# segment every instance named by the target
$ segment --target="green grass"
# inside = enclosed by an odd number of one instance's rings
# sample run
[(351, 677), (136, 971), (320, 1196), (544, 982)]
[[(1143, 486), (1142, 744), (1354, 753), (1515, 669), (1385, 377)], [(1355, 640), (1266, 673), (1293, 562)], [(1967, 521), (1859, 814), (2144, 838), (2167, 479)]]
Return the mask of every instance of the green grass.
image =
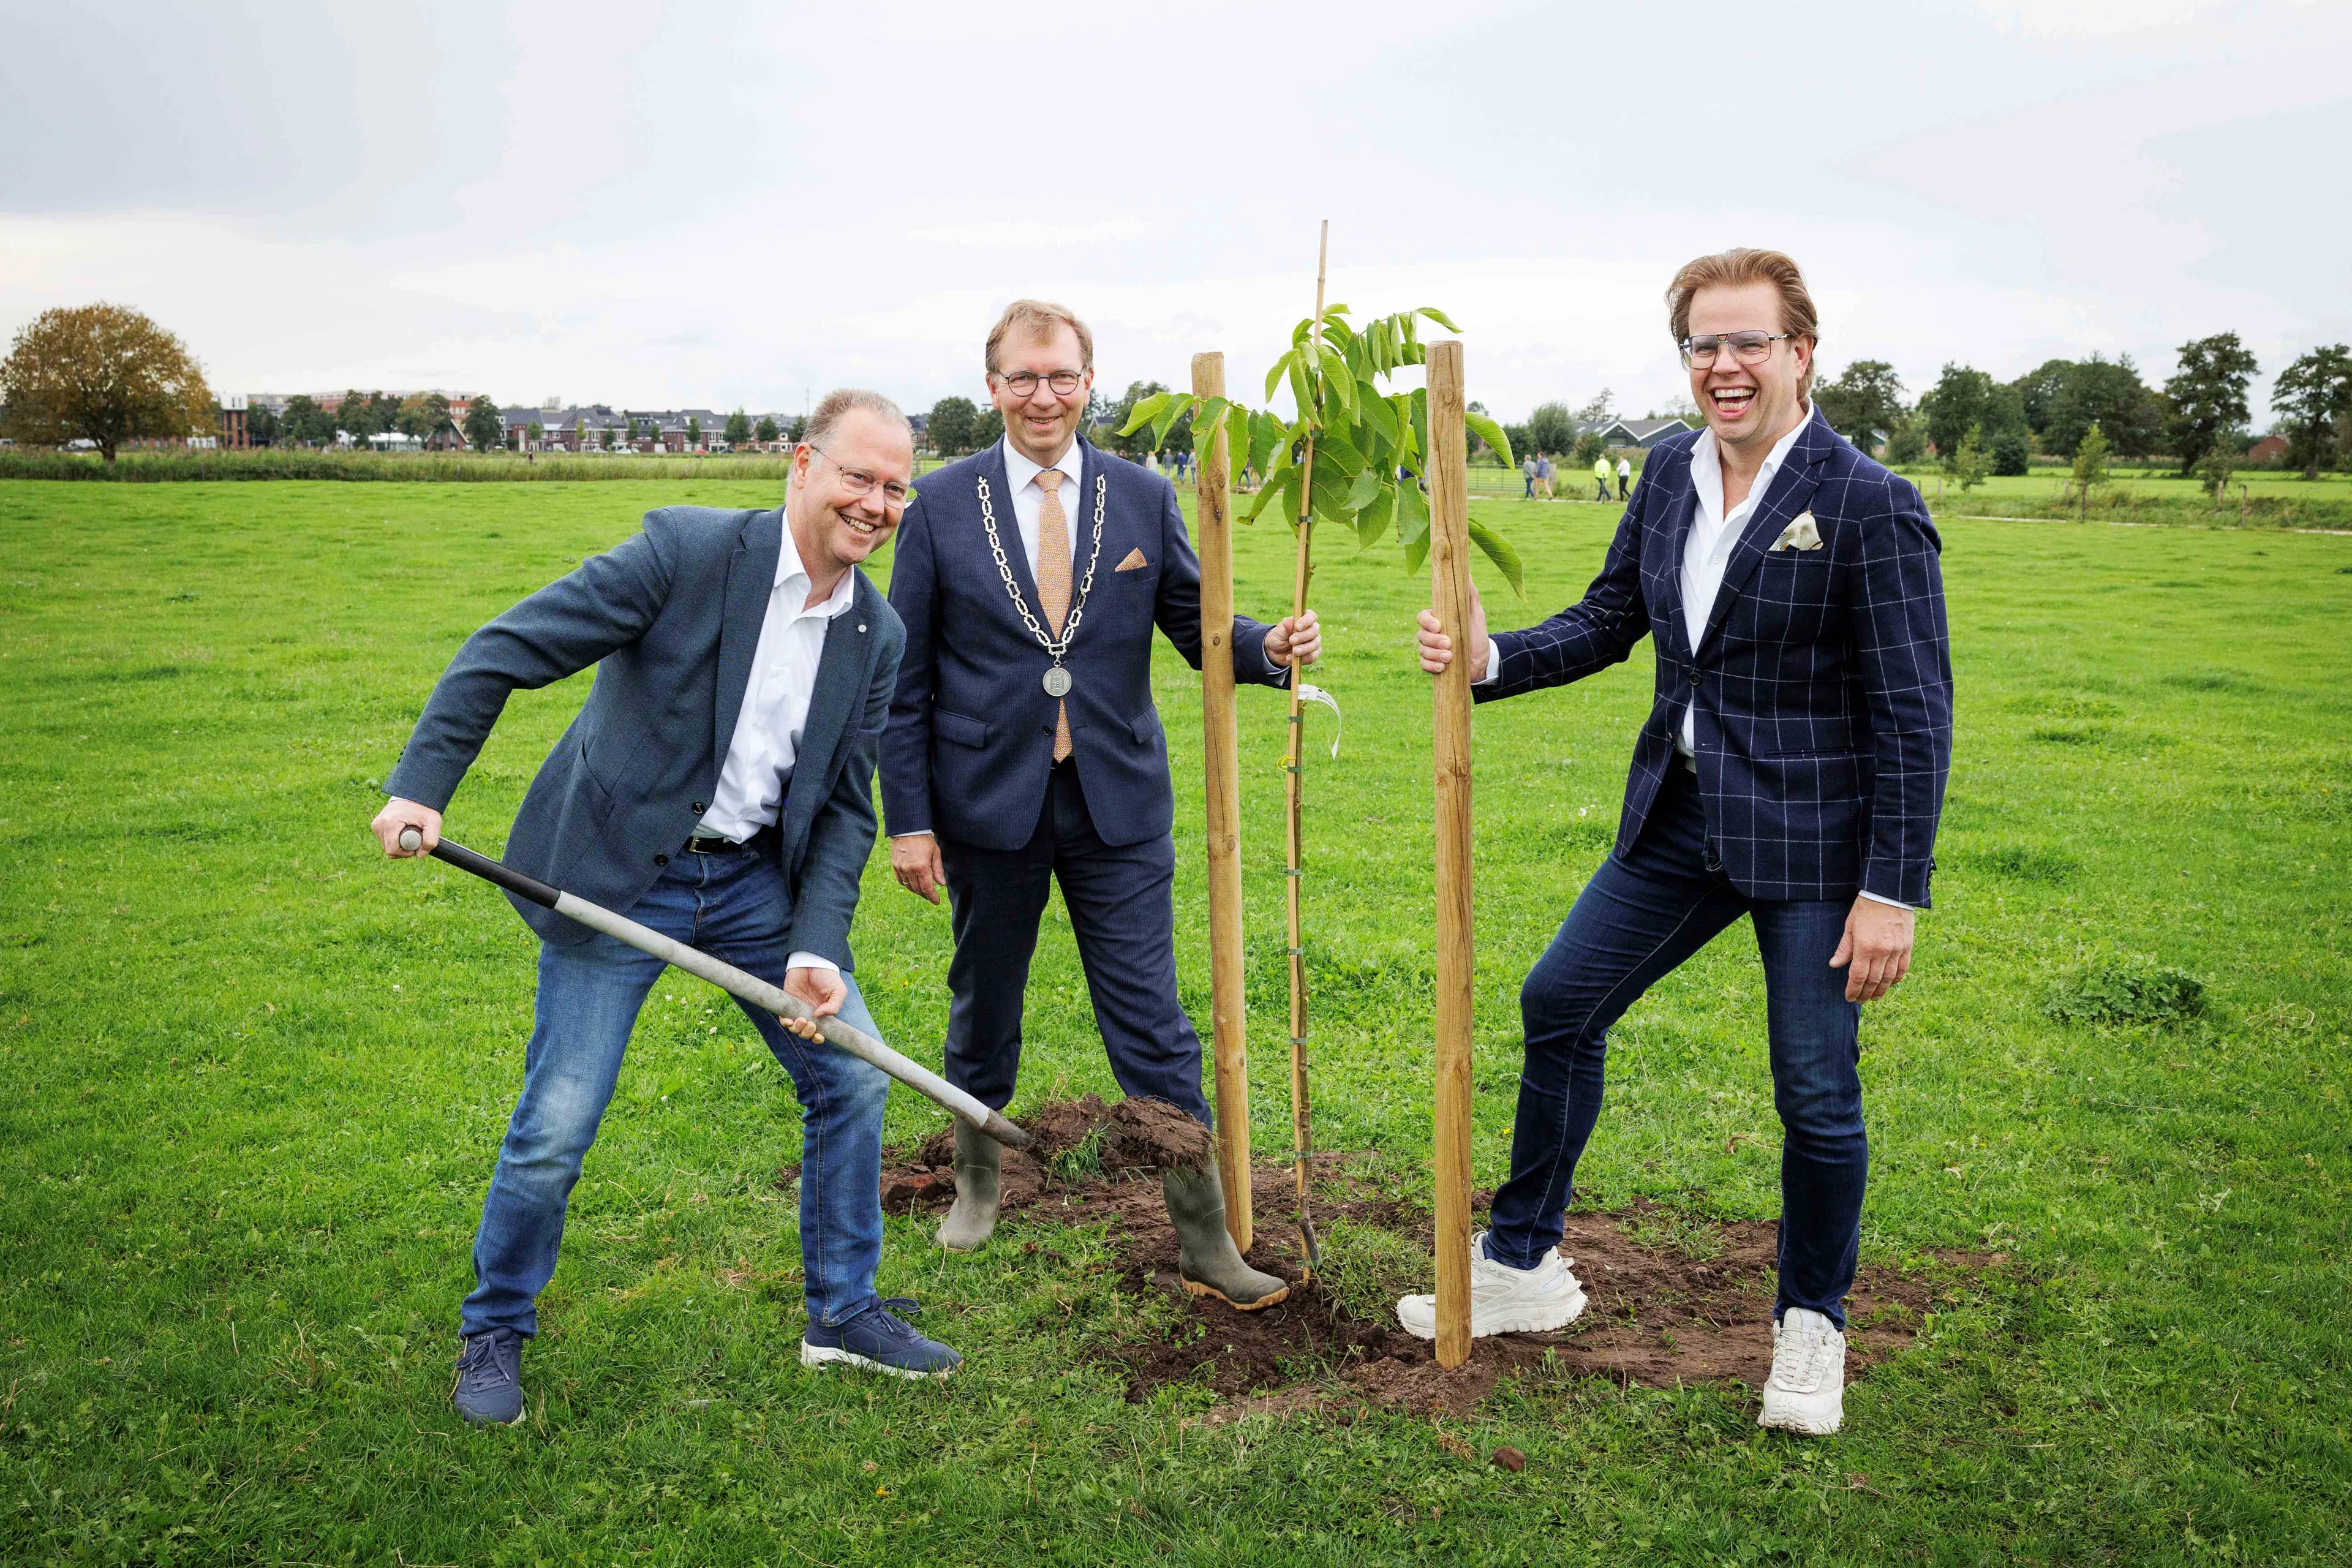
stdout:
[[(0, 1559), (11, 1563), (2340, 1563), (2352, 1549), (2347, 1245), (2352, 540), (1947, 521), (1961, 710), (1941, 869), (1912, 981), (1865, 1019), (1864, 1069), (1875, 1147), (1864, 1256), (1993, 1248), (2011, 1259), (1849, 1395), (1846, 1435), (1811, 1445), (1760, 1434), (1734, 1390), (1524, 1386), (1444, 1429), (1391, 1415), (1186, 1427), (1207, 1396), (1173, 1386), (1134, 1406), (1092, 1350), (1181, 1322), (1182, 1307), (1123, 1295), (1099, 1234), (1013, 1226), (1041, 1244), (950, 1258), (927, 1245), (928, 1222), (890, 1221), (883, 1279), (971, 1361), (944, 1389), (803, 1375), (794, 1218), (772, 1178), (799, 1141), (785, 1079), (716, 994), (672, 976), (656, 991), (584, 1180), (527, 1370), (530, 1419), (514, 1432), (464, 1431), (444, 1404), (471, 1228), (521, 1068), (533, 950), (503, 902), (443, 867), (384, 864), (362, 827), (431, 679), (468, 629), (671, 500), (766, 504), (763, 486), (0, 485)], [(1319, 1143), (1426, 1168), (1431, 948), (1429, 694), (1407, 651), (1419, 584), (1341, 543), (1317, 584), (1347, 741), (1332, 763), (1328, 714), (1310, 719), (1308, 898)], [(1650, 678), (1648, 653), (1578, 688), (1479, 710), (1477, 1182), (1502, 1174), (1516, 1074), (1516, 989), (1606, 845)], [(1723, 1219), (1777, 1212), (1776, 1152), (1757, 960), (1737, 930), (1651, 994), (1622, 1025), (1586, 1196)], [(1284, 1143), (1277, 700), (1246, 691), (1241, 706), (1258, 1138)], [(932, 1060), (945, 1017), (946, 917), (897, 889), (877, 866), (857, 929), (862, 978), (887, 1034)], [(1111, 1091), (1066, 922), (1052, 918), (1036, 963), (1022, 1100)], [(1155, 678), (1177, 762), (1180, 974), (1196, 1016), (1206, 1002), (1196, 681), (1164, 647)], [(585, 689), (519, 694), (449, 815), (454, 836), (495, 850), (530, 773)], [(1478, 502), (1529, 560), (1531, 609), (1488, 584), (1499, 622), (1564, 603), (1600, 561), (1612, 510)], [(2201, 1015), (2101, 1027), (2044, 1010), (2106, 966), (2200, 981)], [(1286, 593), (1287, 532), (1264, 522), (1243, 537), (1241, 602), (1269, 614)], [(1349, 1276), (1370, 1300), (1408, 1261), (1360, 1237)], [(926, 1101), (893, 1096), (891, 1138), (910, 1143), (942, 1124)], [(1517, 1476), (1456, 1458), (1454, 1436), (1528, 1455)]]

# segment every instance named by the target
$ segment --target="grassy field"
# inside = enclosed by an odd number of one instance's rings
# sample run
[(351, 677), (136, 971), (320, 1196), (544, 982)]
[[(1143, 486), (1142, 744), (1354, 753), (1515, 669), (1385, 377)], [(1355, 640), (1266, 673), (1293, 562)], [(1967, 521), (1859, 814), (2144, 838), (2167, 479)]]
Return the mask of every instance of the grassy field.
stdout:
[[(1810, 1444), (1757, 1433), (1751, 1394), (1734, 1388), (1507, 1387), (1462, 1425), (1386, 1415), (1192, 1425), (1212, 1396), (1172, 1385), (1135, 1405), (1096, 1352), (1181, 1317), (1118, 1289), (1100, 1234), (1020, 1223), (975, 1258), (939, 1254), (923, 1222), (891, 1221), (882, 1279), (971, 1360), (943, 1389), (803, 1374), (793, 1213), (772, 1178), (799, 1143), (787, 1082), (739, 1017), (675, 975), (656, 992), (584, 1181), (527, 1371), (530, 1419), (514, 1431), (466, 1431), (445, 1405), (471, 1228), (521, 1068), (532, 945), (499, 900), (438, 866), (385, 865), (362, 828), (431, 679), (468, 629), (671, 500), (767, 504), (756, 484), (0, 486), (0, 1559), (11, 1563), (2342, 1563), (2352, 1551), (2347, 1084), (2351, 1076), (2352, 539), (1948, 521), (1960, 736), (1936, 893), (1912, 981), (1865, 1018), (1864, 1072), (1875, 1145), (1865, 1259), (1966, 1247), (2007, 1255), (1850, 1394), (1845, 1435)], [(1348, 709), (1339, 761), (1319, 710), (1307, 783), (1319, 1143), (1421, 1161), (1428, 1138), (1429, 696), (1407, 653), (1421, 588), (1387, 555), (1339, 546), (1318, 578), (1329, 685)], [(1648, 653), (1578, 688), (1479, 710), (1477, 1180), (1501, 1174), (1517, 1070), (1516, 987), (1606, 846), (1650, 680)], [(1778, 1171), (1757, 961), (1737, 931), (1655, 991), (1624, 1023), (1580, 1203), (1656, 1201), (1699, 1218), (1769, 1217)], [(1282, 1145), (1279, 702), (1244, 692), (1243, 755), (1258, 1137)], [(945, 1013), (946, 917), (892, 886), (877, 863), (858, 928), (861, 980), (896, 1043), (934, 1062)], [(1051, 921), (1038, 959), (1022, 1100), (1111, 1089), (1066, 924)], [(585, 691), (581, 682), (518, 697), (449, 816), (452, 835), (494, 850), (535, 764)], [(1179, 770), (1179, 956), (1188, 1004), (1205, 1012), (1197, 682), (1164, 647), (1155, 680)], [(1499, 623), (1564, 603), (1600, 560), (1612, 511), (1480, 501), (1528, 559), (1532, 607), (1486, 584)], [(2204, 1016), (2137, 1026), (2058, 1022), (2044, 1007), (2142, 954), (2208, 984)], [(1264, 523), (1243, 539), (1241, 603), (1269, 615), (1285, 591), (1288, 535)], [(943, 1118), (898, 1094), (890, 1136), (911, 1142)], [(1521, 1475), (1464, 1459), (1462, 1441), (1525, 1450)]]

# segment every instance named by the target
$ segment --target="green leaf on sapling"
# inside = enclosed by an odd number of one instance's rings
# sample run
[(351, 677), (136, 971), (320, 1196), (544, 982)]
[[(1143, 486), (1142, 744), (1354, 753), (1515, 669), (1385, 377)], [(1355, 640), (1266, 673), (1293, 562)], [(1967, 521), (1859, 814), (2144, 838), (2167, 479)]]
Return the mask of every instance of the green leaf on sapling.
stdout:
[(1470, 539), (1504, 574), (1517, 597), (1524, 601), (1527, 596), (1524, 587), (1522, 561), (1515, 548), (1491, 528), (1475, 519), (1468, 520), (1467, 527)]
[(1153, 447), (1155, 450), (1165, 444), (1169, 433), (1195, 402), (1192, 395), (1184, 394), (1176, 395), (1162, 411), (1153, 426)]
[(1475, 413), (1465, 413), (1465, 419), (1467, 428), (1496, 451), (1507, 468), (1515, 466), (1516, 461), (1507, 437), (1500, 425), (1486, 415)]
[(1118, 433), (1122, 437), (1130, 435), (1149, 425), (1175, 395), (1168, 392), (1162, 392), (1139, 400), (1132, 410), (1129, 418)]
[(1439, 324), (1450, 331), (1459, 332), (1461, 329), (1442, 310), (1433, 307), (1423, 307), (1413, 313), (1419, 316), (1424, 317)]
[(1345, 501), (1345, 510), (1350, 513), (1359, 513), (1370, 505), (1381, 491), (1382, 476), (1379, 468), (1368, 465), (1357, 476)]
[(1357, 513), (1356, 526), (1360, 547), (1368, 547), (1379, 541), (1391, 522), (1398, 487), (1392, 483), (1381, 488), (1374, 498)]

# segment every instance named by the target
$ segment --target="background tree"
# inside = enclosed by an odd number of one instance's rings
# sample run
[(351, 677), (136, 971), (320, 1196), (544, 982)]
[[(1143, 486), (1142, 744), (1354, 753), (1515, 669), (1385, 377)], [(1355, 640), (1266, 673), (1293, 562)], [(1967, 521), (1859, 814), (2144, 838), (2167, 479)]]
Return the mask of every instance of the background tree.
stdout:
[(352, 389), (348, 390), (335, 415), (338, 428), (363, 442), (370, 436), (390, 432), (394, 428), (402, 408), (401, 400), (380, 390), (366, 395)]
[(184, 438), (213, 427), (213, 399), (199, 365), (179, 339), (140, 312), (109, 303), (46, 310), (17, 333), (6, 360), (0, 362), (0, 399), (12, 437), (27, 444), (58, 445), (86, 438), (111, 463), (125, 440)]
[(1599, 394), (1576, 412), (1576, 420), (1580, 429), (1593, 430), (1605, 426), (1618, 417), (1612, 391), (1605, 386)]
[(485, 395), (478, 395), (473, 399), (461, 430), (468, 443), (477, 450), (486, 452), (504, 447), (506, 441), (505, 420), (497, 401)]
[(2053, 358), (2011, 384), (2019, 392), (2027, 424), (2033, 436), (2046, 441), (2048, 429), (2069, 387), (2076, 362)]
[(610, 451), (614, 447), (615, 432), (613, 426), (603, 426), (599, 434), (600, 445), (604, 450)]
[(772, 416), (763, 415), (753, 430), (753, 439), (763, 445), (772, 444), (780, 439), (780, 433)]
[(1915, 413), (1906, 413), (1889, 433), (1886, 444), (1886, 462), (1892, 467), (1916, 466), (1925, 461), (1928, 454), (1929, 439), (1924, 420)]
[(309, 395), (297, 395), (289, 398), (280, 420), (280, 439), (309, 447), (326, 447), (333, 441), (337, 422)]
[(1101, 438), (1108, 448), (1124, 457), (1139, 460), (1146, 451), (1156, 449), (1153, 434), (1149, 422), (1133, 429), (1128, 428), (1137, 405), (1150, 398), (1165, 398), (1170, 389), (1157, 380), (1131, 382), (1122, 395), (1109, 405), (1109, 427)]
[[(1508, 446), (1522, 459), (1533, 455), (1536, 450), (1533, 435), (1529, 426), (1525, 424), (1503, 425), (1502, 430)], [(1479, 445), (1491, 452), (1495, 449), (1482, 440)]]
[(1564, 402), (1554, 400), (1540, 404), (1529, 416), (1525, 426), (1525, 448), (1538, 453), (1566, 455), (1575, 447), (1579, 427), (1579, 416)]
[(1004, 434), (1003, 419), (1000, 411), (992, 405), (978, 411), (971, 438), (971, 450), (981, 450), (1001, 440)]
[(927, 421), (927, 436), (934, 449), (943, 457), (950, 457), (974, 449), (979, 418), (979, 408), (970, 398), (950, 395), (936, 402), (929, 412)]
[(1594, 461), (1601, 457), (1604, 449), (1603, 441), (1598, 427), (1585, 429), (1579, 434), (1573, 445), (1571, 460), (1580, 469), (1588, 469)]
[(533, 419), (528, 427), (527, 437), (534, 448), (543, 444), (545, 437), (545, 429), (542, 421)]
[(702, 443), (702, 429), (698, 416), (689, 416), (687, 425), (687, 444), (689, 449), (698, 449)]
[(1991, 441), (1989, 455), (1990, 470), (1995, 476), (2014, 477), (2025, 475), (2030, 469), (2031, 437), (2023, 426), (2001, 429)]
[(745, 410), (740, 407), (727, 416), (723, 428), (722, 438), (730, 448), (742, 447), (751, 439), (751, 423)]
[(2098, 424), (2112, 450), (2127, 457), (2145, 457), (2155, 451), (2164, 437), (2164, 409), (2157, 393), (2145, 385), (2128, 354), (2109, 362), (2095, 353), (2086, 361), (2069, 364), (2043, 425), (2038, 427), (2046, 451), (2070, 457), (2090, 425)]
[(401, 433), (421, 440), (430, 440), (451, 422), (449, 398), (436, 392), (415, 394), (400, 401), (394, 426)]
[(1886, 439), (1905, 416), (1904, 387), (1893, 366), (1885, 361), (1854, 361), (1834, 380), (1818, 384), (1814, 390), (1814, 401), (1830, 426), (1864, 452), (1873, 452), (1881, 440)]
[(1972, 426), (1976, 430), (1980, 452), (1990, 437), (2008, 429), (2029, 429), (2023, 397), (2016, 386), (1996, 383), (1989, 374), (1948, 362), (1935, 387), (1920, 398), (1919, 412), (1937, 454), (1948, 458)]
[(796, 445), (804, 439), (808, 424), (807, 416), (794, 416), (789, 421), (785, 433), (785, 438)]
[(2086, 512), (2088, 497), (2092, 487), (2107, 481), (2106, 459), (2109, 444), (2099, 424), (2094, 420), (2076, 443), (2071, 475), (2077, 490), (2079, 518)]
[(2254, 356), (2245, 349), (2235, 332), (2224, 332), (2183, 344), (2179, 353), (2179, 368), (2164, 387), (2173, 405), (2174, 453), (2183, 478), (2202, 470), (2200, 466), (2227, 433), (2244, 425), (2249, 416), (2247, 387), (2258, 367)]
[(2352, 346), (2338, 344), (2317, 348), (2297, 358), (2280, 374), (2270, 399), (2274, 409), (2283, 413), (2289, 441), (2289, 462), (2302, 468), (2306, 480), (2316, 480), (2322, 467), (2336, 457), (2336, 430), (2347, 415), (2352, 415)]
[(249, 406), (247, 413), (247, 434), (249, 441), (256, 447), (275, 447), (284, 436), (280, 416), (266, 406), (257, 403)]
[(2242, 454), (2242, 432), (2232, 426), (2216, 434), (2200, 459), (2196, 470), (2205, 489), (2212, 494), (2217, 508), (2222, 503)]
[(1982, 483), (1990, 465), (1981, 443), (1982, 434), (1980, 426), (1971, 426), (1962, 435), (1945, 460), (1946, 471), (1958, 482), (1964, 492)]

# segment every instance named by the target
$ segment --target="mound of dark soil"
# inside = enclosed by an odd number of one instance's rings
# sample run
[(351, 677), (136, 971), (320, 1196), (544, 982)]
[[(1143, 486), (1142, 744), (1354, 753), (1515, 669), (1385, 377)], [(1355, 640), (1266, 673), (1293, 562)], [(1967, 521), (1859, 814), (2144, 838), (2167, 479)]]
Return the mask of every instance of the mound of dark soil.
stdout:
[[(1326, 1409), (1340, 1416), (1364, 1403), (1419, 1414), (1464, 1412), (1488, 1394), (1504, 1373), (1568, 1379), (1596, 1376), (1654, 1386), (1727, 1381), (1759, 1388), (1769, 1372), (1777, 1224), (1697, 1220), (1659, 1205), (1570, 1215), (1563, 1246), (1591, 1300), (1582, 1317), (1564, 1331), (1481, 1339), (1465, 1366), (1450, 1372), (1436, 1365), (1431, 1345), (1406, 1333), (1389, 1316), (1370, 1321), (1349, 1311), (1306, 1275), (1293, 1219), (1290, 1167), (1271, 1161), (1254, 1166), (1255, 1266), (1294, 1282), (1287, 1300), (1255, 1314), (1180, 1291), (1176, 1244), (1158, 1182), (1138, 1178), (1168, 1161), (1169, 1146), (1208, 1148), (1206, 1133), (1171, 1107), (1128, 1100), (1106, 1109), (1092, 1096), (1028, 1118), (1038, 1150), (1004, 1157), (1003, 1245), (1017, 1239), (1018, 1215), (1105, 1227), (1130, 1290), (1163, 1292), (1184, 1309), (1185, 1331), (1114, 1352), (1136, 1401), (1166, 1384), (1192, 1382), (1225, 1396), (1210, 1422), (1261, 1412)], [(1953, 1254), (1917, 1272), (1865, 1267), (1848, 1300), (1849, 1381), (1908, 1345), (1931, 1301), (2004, 1257)], [(1319, 1225), (1343, 1220), (1432, 1243), (1434, 1222), (1329, 1156), (1319, 1156), (1314, 1210)], [(885, 1205), (898, 1213), (943, 1208), (952, 1200), (952, 1137), (944, 1133), (925, 1145), (917, 1164), (885, 1168)], [(1064, 1180), (1055, 1163), (1099, 1132), (1101, 1173)]]

